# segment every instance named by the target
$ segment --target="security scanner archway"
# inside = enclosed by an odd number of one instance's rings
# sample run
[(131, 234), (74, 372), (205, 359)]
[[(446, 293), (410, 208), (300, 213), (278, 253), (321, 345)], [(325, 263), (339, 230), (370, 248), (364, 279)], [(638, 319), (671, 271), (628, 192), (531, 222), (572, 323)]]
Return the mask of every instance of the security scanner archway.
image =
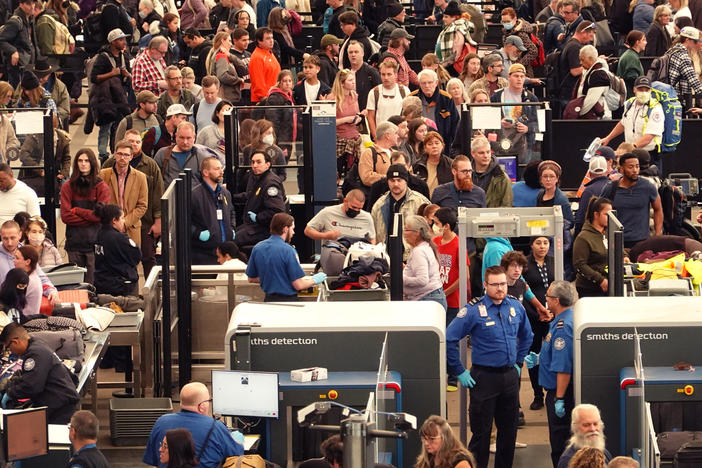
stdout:
[[(632, 455), (626, 451), (641, 447), (642, 419), (641, 411), (633, 409), (638, 393), (642, 392), (639, 379), (631, 368), (635, 361), (635, 338), (640, 339), (641, 360), (645, 378), (645, 399), (652, 407), (655, 416), (657, 403), (671, 403), (673, 408), (682, 403), (689, 404), (698, 398), (696, 378), (700, 372), (672, 371), (677, 363), (698, 363), (702, 355), (699, 338), (702, 331), (702, 302), (696, 297), (671, 296), (667, 297), (609, 297), (580, 299), (574, 306), (574, 386), (576, 403), (591, 403), (599, 408), (604, 422), (608, 450), (614, 455)], [(695, 390), (691, 396), (684, 393), (686, 385), (691, 385)], [(630, 408), (624, 420), (621, 416), (628, 404)]]
[[(467, 267), (465, 259), (468, 257), (467, 238), (477, 238), (500, 237), (512, 238), (526, 236), (545, 236), (553, 238), (555, 279), (563, 280), (563, 218), (560, 205), (552, 207), (512, 207), (490, 208), (472, 208), (458, 207), (458, 221), (459, 237), (466, 240), (466, 242), (459, 242), (459, 266), (460, 304), (467, 304)], [(460, 439), (467, 444), (467, 390), (461, 385), (460, 390)], [(464, 366), (467, 361), (467, 348), (465, 340), (460, 340), (460, 356)]]
[[(446, 415), (445, 377), (446, 369), (445, 340), (445, 312), (441, 306), (432, 302), (383, 302), (369, 301), (359, 307), (359, 302), (336, 302), (331, 309), (328, 303), (244, 303), (235, 308), (225, 336), (225, 369), (279, 372), (281, 386), (279, 419), (267, 419), (263, 427), (257, 427), (263, 438), (261, 446), (265, 447), (267, 459), (284, 466), (304, 459), (305, 453), (295, 453), (301, 442), (312, 436), (306, 431), (299, 431), (294, 420), (297, 410), (315, 401), (334, 401), (346, 406), (362, 409), (367, 404), (369, 392), (376, 391), (382, 398), (376, 400), (376, 407), (390, 413), (401, 411), (414, 415), (419, 422), (433, 414)], [(416, 458), (421, 448), (419, 437), (414, 431), (388, 462), (396, 466), (406, 465)], [(329, 379), (303, 385), (289, 380), (290, 370), (321, 366), (328, 370)], [(385, 355), (387, 374), (383, 388), (376, 390), (381, 350), (387, 338), (387, 351)], [(324, 424), (339, 424), (343, 416), (336, 407), (322, 419)], [(392, 454), (397, 446), (393, 441), (393, 447), (382, 451)], [(293, 459), (288, 458), (288, 449), (293, 450)]]

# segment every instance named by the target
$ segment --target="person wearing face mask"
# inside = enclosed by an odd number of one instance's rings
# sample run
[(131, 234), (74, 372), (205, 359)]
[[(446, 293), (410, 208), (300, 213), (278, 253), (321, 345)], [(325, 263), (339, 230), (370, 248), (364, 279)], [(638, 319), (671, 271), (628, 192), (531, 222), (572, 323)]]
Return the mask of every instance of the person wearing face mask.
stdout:
[(44, 220), (40, 218), (32, 218), (25, 228), (25, 232), (29, 245), (37, 249), (39, 256), (38, 264), (43, 268), (49, 268), (63, 263), (63, 259), (60, 253), (51, 240), (45, 237), (47, 226)]
[(501, 21), (503, 28), (503, 43), (506, 44), (506, 39), (511, 36), (516, 36), (520, 38), (524, 47), (523, 54), (516, 54), (511, 58), (513, 63), (519, 63), (525, 66), (528, 77), (534, 76), (531, 64), (538, 55), (538, 50), (535, 44), (531, 41), (530, 35), (534, 30), (531, 24), (525, 20), (517, 18), (516, 11), (512, 8), (504, 8), (501, 13)]
[(635, 148), (644, 149), (648, 151), (651, 157), (651, 163), (657, 166), (662, 177), (665, 175), (662, 165), (662, 157), (659, 151), (661, 139), (663, 134), (665, 118), (661, 104), (651, 97), (651, 80), (646, 76), (639, 76), (634, 83), (634, 89), (635, 97), (628, 100), (625, 104), (622, 118), (607, 136), (600, 140), (601, 145), (608, 146), (610, 141), (623, 133), (625, 142), (633, 144)]
[(72, 174), (68, 182), (63, 184), (60, 191), (61, 197), (60, 211), (61, 219), (66, 226), (66, 235), (65, 248), (67, 252), (69, 261), (87, 269), (85, 281), (92, 284), (95, 263), (94, 250), (94, 245), (99, 228), (99, 220), (94, 213), (94, 209), (97, 203), (109, 203), (110, 195), (110, 189), (98, 176), (100, 167), (94, 152), (88, 148), (82, 148), (76, 154), (73, 161)]
[(20, 301), (24, 300), (25, 304), (22, 310), (23, 318), (40, 313), (42, 293), (43, 290), (42, 283), (37, 270), (39, 255), (36, 248), (28, 245), (17, 248), (14, 263), (16, 269), (20, 269), (28, 275), (28, 283), (24, 287), (21, 281), (18, 283), (16, 291), (18, 300)]
[(364, 239), (372, 244), (376, 244), (375, 229), (370, 213), (364, 210), (365, 196), (361, 190), (355, 189), (347, 193), (341, 204), (324, 208), (311, 219), (305, 228), (304, 233), (307, 237), (316, 240), (321, 240), (323, 245), (342, 238)]
[[(28, 274), (24, 269), (18, 267), (9, 271), (4, 280), (0, 286), (0, 307), (10, 320), (17, 323), (24, 322), (27, 314), (29, 310), (26, 293), (30, 280)], [(40, 295), (39, 302), (35, 305), (33, 314), (39, 313)], [(41, 283), (38, 287), (41, 288)]]

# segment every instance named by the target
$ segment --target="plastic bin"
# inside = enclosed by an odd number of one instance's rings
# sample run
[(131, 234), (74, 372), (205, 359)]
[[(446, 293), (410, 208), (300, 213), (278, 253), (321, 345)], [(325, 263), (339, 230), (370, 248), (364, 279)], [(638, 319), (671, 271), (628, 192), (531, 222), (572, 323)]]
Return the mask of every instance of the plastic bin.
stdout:
[[(328, 285), (339, 277), (328, 277), (320, 286), (320, 300), (333, 302), (336, 301), (390, 301), (390, 292), (388, 288), (360, 290), (332, 290)], [(385, 275), (384, 280), (389, 285), (389, 276)]]
[(70, 266), (56, 266), (53, 270), (46, 272), (47, 277), (50, 279), (54, 286), (62, 286), (82, 283), (87, 269), (76, 265), (72, 265)]
[(152, 428), (157, 419), (162, 415), (173, 412), (172, 402), (170, 398), (118, 398), (110, 400), (110, 432), (112, 443), (116, 446), (138, 446), (146, 444)]

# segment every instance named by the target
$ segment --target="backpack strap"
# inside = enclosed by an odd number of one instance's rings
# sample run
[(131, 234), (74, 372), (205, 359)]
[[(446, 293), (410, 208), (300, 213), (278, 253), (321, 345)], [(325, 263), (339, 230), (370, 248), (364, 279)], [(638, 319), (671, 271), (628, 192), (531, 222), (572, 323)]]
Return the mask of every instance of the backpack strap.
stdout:
[(377, 172), (376, 169), (377, 160), (378, 156), (378, 153), (372, 145), (370, 148), (372, 153), (373, 165), (373, 172)]
[(217, 420), (213, 418), (213, 421), (211, 426), (204, 441), (196, 458), (198, 460), (200, 460), (202, 455), (207, 447), (208, 444), (212, 433), (216, 424)]
[(196, 132), (198, 130), (197, 125), (197, 115), (199, 108), (200, 101), (197, 101), (193, 106), (192, 115), (195, 121), (195, 128)]
[(172, 154), (174, 146), (168, 146), (165, 151), (164, 158), (161, 169), (162, 173), (165, 173), (165, 171), (172, 157)]
[(130, 114), (125, 117), (126, 122), (126, 126), (125, 130), (129, 130), (133, 128), (133, 118), (131, 114)]

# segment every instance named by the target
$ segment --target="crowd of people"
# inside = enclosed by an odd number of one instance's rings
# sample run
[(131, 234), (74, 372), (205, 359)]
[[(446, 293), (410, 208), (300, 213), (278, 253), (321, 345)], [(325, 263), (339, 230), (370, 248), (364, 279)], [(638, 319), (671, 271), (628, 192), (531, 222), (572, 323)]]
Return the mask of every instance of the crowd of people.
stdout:
[[(172, 0), (41, 1), (19, 0), (2, 13), (0, 108), (50, 108), (53, 116), (54, 155), (44, 155), (44, 138), (16, 133), (10, 112), (0, 112), (0, 305), (10, 321), (1, 341), (17, 354), (38, 353), (23, 385), (5, 391), (6, 399), (36, 398), (49, 406), (51, 420), (75, 421), (75, 437), (90, 446), (97, 425), (87, 414), (74, 413), (77, 397), (68, 384), (56, 399), (32, 390), (31, 376), (51, 371), (57, 381), (67, 381), (41, 346), (28, 337), (21, 326), (59, 298), (44, 270), (67, 260), (87, 269), (85, 279), (100, 292), (124, 297), (137, 294), (140, 262), (145, 278), (157, 263), (157, 246), (161, 236), (161, 196), (185, 168), (193, 173), (190, 239), (193, 263), (243, 265), (250, 282), (260, 284), (267, 301), (295, 301), (300, 292), (341, 273), (335, 254), (345, 241), (388, 245), (395, 213), (403, 214), (403, 292), (406, 300), (431, 301), (446, 313), (449, 392), (469, 386), (472, 441), (466, 449), (453, 437), (446, 421), (432, 416), (421, 429), (424, 446), (416, 466), (485, 467), (492, 447), (500, 467), (512, 466), (517, 426), (525, 419), (518, 400), (522, 364), (526, 362), (534, 395), (531, 410), (547, 407), (553, 466), (603, 466), (610, 457), (601, 439), (602, 426), (595, 408), (574, 405), (572, 389), (572, 307), (577, 298), (608, 294), (606, 226), (610, 209), (624, 225), (624, 246), (638, 252), (652, 241), (662, 250), (702, 250), (695, 240), (663, 235), (663, 209), (658, 189), (664, 175), (666, 111), (656, 97), (662, 80), (692, 114), (700, 113), (694, 98), (702, 92), (702, 7), (680, 0), (656, 6), (649, 0), (602, 2), (598, 0), (516, 1), (499, 9), (451, 0), (415, 0), (410, 8), (396, 1), (317, 0), (311, 3), (279, 0), (188, 0), (178, 9)], [(335, 161), (340, 204), (324, 208), (298, 230), (321, 244), (321, 272), (307, 276), (291, 243), (296, 227), (288, 205), (290, 164), (303, 162), (301, 107), (320, 99), (335, 103), (337, 146), (326, 149)], [(467, 239), (469, 304), (459, 303), (457, 208), (497, 208), (561, 206), (564, 222), (565, 281), (555, 281), (552, 237)], [(206, 466), (211, 445), (228, 450), (211, 454), (217, 461), (241, 451), (215, 424), (198, 417), (207, 413), (209, 396), (202, 384), (182, 389), (182, 412), (157, 423), (143, 460), (150, 465)], [(591, 159), (575, 197), (561, 189), (562, 166), (540, 158), (541, 133), (534, 87), (544, 85), (558, 115), (570, 118), (616, 120)], [(66, 243), (48, 231), (40, 210), (44, 176), (55, 177)], [(499, 108), (499, 128), (481, 128), (477, 120), (468, 136), (459, 110), (466, 103), (491, 103)], [(413, 21), (443, 25), (432, 50), (419, 50), (407, 24)], [(98, 131), (97, 148), (71, 149), (69, 127), (84, 116), (84, 132)], [(321, 25), (324, 32), (317, 49), (298, 47), (303, 22)], [(82, 48), (88, 53), (85, 70), (60, 70), (61, 58)], [(465, 370), (454, 345), (466, 335), (471, 335), (473, 368)], [(484, 51), (487, 20), (501, 25), (500, 43)], [(223, 185), (223, 169), (237, 157), (237, 189)], [(236, 145), (226, 146), (225, 116), (235, 109)], [(641, 56), (658, 57), (667, 69), (647, 75), (641, 61)], [(516, 156), (519, 179), (504, 169), (499, 156)], [(55, 175), (37, 169), (44, 157), (55, 158)], [(189, 434), (178, 432), (180, 418), (193, 419)], [(508, 337), (503, 347), (489, 338), (500, 331)], [(611, 38), (617, 58), (602, 55)], [(78, 104), (87, 83), (87, 114)], [(489, 441), (493, 420), (498, 430), (494, 448)], [(420, 58), (421, 69), (414, 69), (409, 56)], [(625, 143), (609, 147), (623, 133)]]

